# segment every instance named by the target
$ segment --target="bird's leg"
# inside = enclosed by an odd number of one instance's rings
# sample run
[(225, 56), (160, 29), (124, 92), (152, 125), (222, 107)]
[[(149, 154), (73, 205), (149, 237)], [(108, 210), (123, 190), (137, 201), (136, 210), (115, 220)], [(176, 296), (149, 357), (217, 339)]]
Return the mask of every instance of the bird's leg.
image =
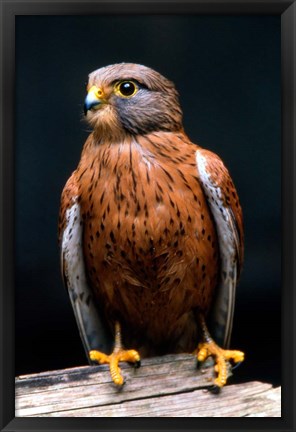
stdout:
[(121, 335), (121, 330), (119, 322), (115, 321), (115, 340), (113, 352), (109, 356), (99, 351), (93, 350), (89, 352), (90, 359), (100, 364), (109, 364), (111, 377), (114, 383), (120, 386), (124, 384), (124, 380), (121, 373), (118, 363), (123, 361), (135, 363), (135, 366), (140, 367), (140, 356), (138, 352), (134, 350), (124, 350), (122, 346)]
[(217, 375), (213, 383), (220, 389), (227, 383), (229, 365), (228, 360), (232, 360), (236, 363), (242, 362), (244, 359), (244, 353), (240, 351), (234, 350), (228, 350), (220, 348), (214, 341), (211, 336), (206, 325), (205, 320), (203, 315), (199, 313), (198, 316), (200, 326), (202, 333), (203, 342), (201, 342), (198, 346), (196, 355), (198, 362), (204, 362), (209, 356), (213, 356), (215, 360), (215, 366), (214, 368)]

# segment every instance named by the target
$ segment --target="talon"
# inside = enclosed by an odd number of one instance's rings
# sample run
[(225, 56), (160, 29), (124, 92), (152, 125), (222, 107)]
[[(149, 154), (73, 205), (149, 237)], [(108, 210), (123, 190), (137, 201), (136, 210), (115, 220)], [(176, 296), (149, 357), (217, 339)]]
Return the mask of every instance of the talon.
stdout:
[(228, 370), (230, 366), (227, 360), (231, 360), (239, 364), (242, 362), (237, 359), (244, 359), (244, 353), (237, 351), (225, 350), (221, 348), (212, 341), (203, 343), (200, 350), (197, 354), (197, 361), (205, 361), (207, 357), (212, 356), (215, 358), (215, 363), (214, 370), (218, 375), (214, 382), (215, 385), (221, 388), (225, 385), (230, 374), (229, 374)]
[(241, 365), (242, 361), (235, 364), (235, 365), (231, 367), (231, 370), (235, 370), (236, 369)]
[(202, 365), (203, 362), (199, 361), (197, 357), (196, 367), (199, 369), (201, 369)]
[(139, 360), (135, 362), (134, 365), (135, 368), (139, 368), (141, 365), (141, 360)]
[(135, 367), (139, 367), (141, 363), (139, 353), (135, 350), (126, 350), (122, 349), (121, 340), (120, 326), (118, 322), (115, 323), (115, 342), (113, 351), (109, 356), (99, 351), (93, 350), (89, 351), (89, 356), (91, 360), (96, 362), (100, 364), (109, 364), (110, 372), (111, 377), (113, 381), (118, 387), (122, 387), (125, 383), (124, 379), (121, 373), (121, 370), (119, 366), (119, 362), (125, 362), (134, 363)]
[(213, 394), (219, 394), (221, 391), (221, 387), (220, 387), (217, 385), (211, 385), (213, 386), (209, 387), (208, 391)]
[(226, 384), (228, 377), (232, 375), (231, 372), (231, 366), (229, 360), (233, 361), (234, 363), (239, 364), (244, 360), (244, 353), (240, 351), (236, 350), (228, 350), (220, 348), (213, 340), (210, 335), (208, 330), (203, 316), (199, 314), (200, 326), (201, 324), (202, 334), (205, 342), (199, 343), (196, 355), (198, 362), (205, 361), (208, 357), (212, 356), (215, 361), (214, 370), (217, 376), (214, 380), (214, 387), (218, 387), (220, 389)]

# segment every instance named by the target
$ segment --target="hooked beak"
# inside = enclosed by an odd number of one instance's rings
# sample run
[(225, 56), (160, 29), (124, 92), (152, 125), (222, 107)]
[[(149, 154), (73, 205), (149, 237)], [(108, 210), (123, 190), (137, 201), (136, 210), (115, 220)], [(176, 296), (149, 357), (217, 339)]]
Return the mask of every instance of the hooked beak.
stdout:
[(87, 112), (91, 109), (98, 109), (100, 105), (104, 102), (103, 97), (103, 91), (95, 86), (92, 86), (88, 92), (88, 93), (85, 99), (84, 106), (84, 114), (87, 115)]

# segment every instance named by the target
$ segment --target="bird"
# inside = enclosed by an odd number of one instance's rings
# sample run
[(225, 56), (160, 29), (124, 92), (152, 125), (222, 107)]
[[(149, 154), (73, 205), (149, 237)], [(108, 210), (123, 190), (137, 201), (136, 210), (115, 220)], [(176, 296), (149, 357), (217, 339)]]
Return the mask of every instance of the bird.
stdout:
[(153, 69), (140, 64), (118, 63), (100, 68), (89, 74), (84, 105), (84, 117), (91, 129), (84, 145), (78, 165), (65, 184), (61, 197), (59, 217), (59, 237), (62, 273), (88, 360), (92, 364), (109, 364), (111, 379), (120, 389), (125, 382), (120, 367), (121, 362), (133, 363), (138, 368), (142, 358), (177, 353), (189, 353), (195, 356), (199, 365), (212, 358), (214, 365), (213, 388), (220, 390), (226, 384), (230, 365), (242, 362), (245, 358), (242, 351), (229, 349), (235, 303), (236, 290), (244, 259), (244, 234), (242, 210), (234, 183), (221, 158), (216, 154), (192, 142), (185, 132), (178, 92), (173, 82)]

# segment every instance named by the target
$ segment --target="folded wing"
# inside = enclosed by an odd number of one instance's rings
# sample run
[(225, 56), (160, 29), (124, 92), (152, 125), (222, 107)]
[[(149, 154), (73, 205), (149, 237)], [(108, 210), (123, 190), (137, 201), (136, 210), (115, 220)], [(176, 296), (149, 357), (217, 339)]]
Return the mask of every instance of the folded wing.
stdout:
[(235, 303), (235, 294), (243, 259), (244, 241), (242, 211), (239, 202), (237, 193), (230, 176), (226, 168), (220, 158), (211, 152), (203, 149), (198, 149), (196, 153), (196, 159), (199, 178), (202, 187), (215, 223), (219, 244), (221, 267), (219, 283), (216, 292), (211, 315), (212, 322), (211, 327), (211, 333), (217, 343), (227, 348), (229, 346), (232, 329), (233, 318)]
[(88, 283), (84, 262), (83, 249), (83, 222), (81, 216), (80, 205), (78, 201), (78, 188), (75, 179), (75, 171), (68, 181), (62, 193), (59, 224), (59, 238), (61, 250), (61, 268), (65, 284), (67, 288), (83, 344), (89, 361), (89, 351), (96, 349), (105, 352), (109, 352), (110, 348), (110, 337), (104, 323), (100, 317), (97, 306), (94, 299), (92, 291)]

